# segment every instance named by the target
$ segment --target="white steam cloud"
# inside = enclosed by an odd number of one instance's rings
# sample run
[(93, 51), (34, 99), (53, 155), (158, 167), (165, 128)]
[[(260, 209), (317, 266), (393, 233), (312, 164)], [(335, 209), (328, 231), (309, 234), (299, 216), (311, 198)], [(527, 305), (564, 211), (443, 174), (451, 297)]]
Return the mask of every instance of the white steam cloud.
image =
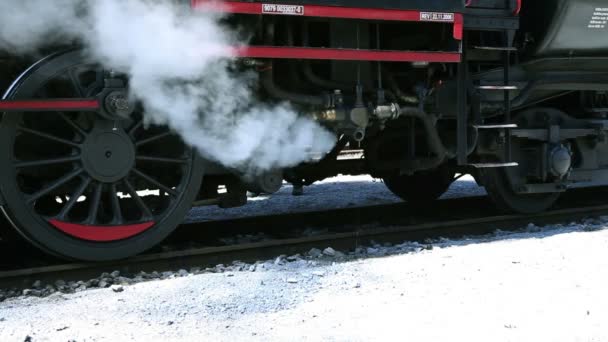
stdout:
[(288, 104), (270, 106), (257, 102), (255, 98), (256, 74), (235, 75), (231, 70), (232, 61), (223, 57), (226, 47), (240, 43), (232, 32), (219, 24), (219, 16), (208, 13), (197, 13), (166, 1), (150, 0), (22, 0), (0, 2), (0, 48), (18, 53), (32, 53), (43, 44), (53, 41), (75, 39), (84, 43), (90, 55), (105, 66), (130, 75), (130, 92), (145, 105), (147, 122), (167, 125), (180, 134), (186, 142), (196, 147), (205, 157), (227, 166), (249, 172), (294, 166), (309, 159), (311, 151), (325, 153), (333, 147), (336, 137), (313, 121), (299, 116)]

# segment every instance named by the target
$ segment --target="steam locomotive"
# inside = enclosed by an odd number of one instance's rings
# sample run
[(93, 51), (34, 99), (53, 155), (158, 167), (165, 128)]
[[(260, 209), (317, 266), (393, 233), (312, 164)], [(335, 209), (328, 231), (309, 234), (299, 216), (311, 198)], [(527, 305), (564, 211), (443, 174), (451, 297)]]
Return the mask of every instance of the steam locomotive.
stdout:
[[(501, 209), (529, 214), (546, 210), (571, 186), (608, 184), (608, 7), (603, 0), (303, 0), (225, 1), (219, 5), (206, 0), (191, 0), (191, 10), (224, 12), (227, 23), (251, 33), (250, 45), (229, 50), (245, 69), (259, 73), (259, 97), (268, 103), (289, 101), (297, 111), (334, 131), (339, 139), (333, 150), (318, 160), (282, 170), (268, 170), (251, 179), (204, 159), (167, 128), (142, 124), (142, 108), (128, 101), (128, 83), (84, 59), (78, 50), (55, 51), (28, 66), (20, 56), (6, 55), (0, 59), (0, 84), (5, 92), (0, 104), (0, 204), (4, 215), (21, 235), (43, 250), (65, 258), (98, 261), (130, 257), (159, 243), (180, 223), (192, 205), (215, 204), (226, 208), (246, 204), (248, 192), (276, 193), (285, 179), (299, 187), (338, 174), (368, 174), (383, 179), (389, 190), (411, 203), (430, 205), (453, 183), (456, 174), (472, 174)], [(343, 158), (349, 152), (361, 154), (358, 158)]]

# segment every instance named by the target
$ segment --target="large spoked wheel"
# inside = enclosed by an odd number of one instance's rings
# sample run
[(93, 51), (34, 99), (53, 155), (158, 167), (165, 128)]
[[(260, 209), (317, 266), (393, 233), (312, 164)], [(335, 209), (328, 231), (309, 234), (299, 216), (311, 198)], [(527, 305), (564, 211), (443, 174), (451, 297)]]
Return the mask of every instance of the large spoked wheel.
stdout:
[[(92, 112), (51, 112), (5, 113), (0, 124), (0, 189), (6, 201), (5, 214), (19, 232), (34, 244), (46, 251), (62, 257), (93, 261), (120, 259), (139, 253), (159, 243), (183, 220), (200, 187), (203, 171), (202, 161), (198, 155), (165, 127), (143, 126), (141, 109), (136, 109), (129, 119), (111, 120)], [(104, 72), (99, 66), (88, 63), (77, 50), (48, 56), (24, 73), (5, 95), (3, 99), (50, 98), (81, 98), (96, 95), (104, 86)]]
[(404, 200), (414, 205), (419, 205), (423, 206), (433, 202), (446, 192), (455, 179), (455, 173), (444, 166), (439, 168), (432, 170), (415, 173), (412, 175), (395, 175), (384, 178), (384, 182), (388, 189), (393, 193)]

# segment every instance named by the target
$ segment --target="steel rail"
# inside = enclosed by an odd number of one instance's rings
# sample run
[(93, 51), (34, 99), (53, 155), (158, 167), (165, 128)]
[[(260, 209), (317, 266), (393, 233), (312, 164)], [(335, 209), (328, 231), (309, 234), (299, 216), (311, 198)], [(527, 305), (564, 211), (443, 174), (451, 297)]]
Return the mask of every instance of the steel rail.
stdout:
[(98, 277), (102, 273), (118, 270), (123, 274), (135, 274), (142, 271), (149, 272), (155, 271), (160, 272), (179, 269), (230, 263), (235, 260), (250, 262), (272, 258), (276, 255), (302, 253), (312, 248), (323, 248), (330, 246), (336, 249), (350, 249), (372, 242), (389, 242), (418, 241), (439, 236), (450, 237), (488, 233), (500, 229), (505, 230), (525, 226), (530, 223), (541, 225), (576, 220), (608, 214), (608, 205), (561, 209), (533, 215), (504, 215), (406, 225), (357, 228), (347, 232), (331, 233), (321, 235), (295, 238), (278, 239), (260, 242), (239, 244), (227, 246), (211, 247), (148, 254), (116, 262), (102, 263), (71, 263), (42, 267), (38, 267), (0, 272), (0, 288), (27, 288), (34, 280), (48, 281), (52, 282), (58, 279), (69, 280), (81, 280)]

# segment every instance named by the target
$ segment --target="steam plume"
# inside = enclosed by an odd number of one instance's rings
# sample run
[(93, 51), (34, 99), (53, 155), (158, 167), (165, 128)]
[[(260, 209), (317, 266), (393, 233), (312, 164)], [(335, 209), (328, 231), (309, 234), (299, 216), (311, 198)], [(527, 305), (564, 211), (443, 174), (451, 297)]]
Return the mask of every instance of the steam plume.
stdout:
[(241, 43), (233, 32), (220, 25), (218, 16), (210, 13), (196, 13), (167, 1), (137, 0), (22, 0), (18, 2), (0, 1), (0, 49), (11, 50), (20, 53), (30, 53), (49, 40), (77, 39), (85, 45), (89, 54), (106, 67), (129, 74), (131, 93), (142, 102), (146, 110), (146, 121), (155, 124), (166, 124), (180, 134), (186, 142), (196, 147), (206, 157), (229, 167), (237, 168), (247, 172), (294, 166), (308, 159), (310, 151), (325, 153), (335, 144), (335, 137), (313, 121), (300, 117), (288, 104), (266, 105), (255, 101), (256, 75), (251, 73), (237, 74), (231, 71), (233, 61), (222, 57), (225, 47)]

